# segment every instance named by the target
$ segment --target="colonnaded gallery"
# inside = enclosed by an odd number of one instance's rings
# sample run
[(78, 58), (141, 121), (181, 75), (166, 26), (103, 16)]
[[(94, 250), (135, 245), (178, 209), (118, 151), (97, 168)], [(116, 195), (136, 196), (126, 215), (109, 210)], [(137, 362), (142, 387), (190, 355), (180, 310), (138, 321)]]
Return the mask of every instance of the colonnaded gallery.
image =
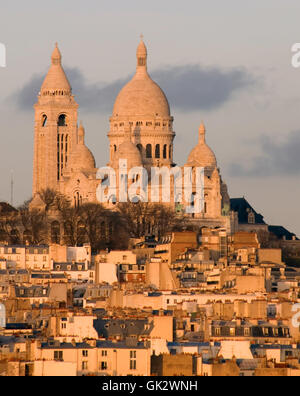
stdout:
[[(67, 196), (75, 206), (88, 202), (97, 202), (97, 187), (104, 181), (98, 178), (94, 156), (85, 144), (85, 130), (82, 124), (78, 125), (77, 113), (78, 107), (69, 82), (62, 66), (60, 51), (56, 45), (51, 57), (51, 65), (42, 85), (35, 106), (34, 164), (33, 171), (33, 207), (41, 206), (42, 202), (38, 193), (48, 188), (54, 189)], [(173, 129), (173, 119), (168, 101), (163, 91), (150, 77), (147, 70), (147, 49), (142, 38), (136, 51), (137, 61), (136, 71), (130, 82), (125, 85), (116, 98), (110, 120), (110, 129), (108, 133), (110, 156), (108, 166), (115, 170), (117, 183), (115, 193), (106, 204), (110, 208), (119, 201), (119, 188), (118, 184), (121, 160), (127, 160), (127, 169), (141, 167), (146, 170), (151, 186), (151, 167), (172, 169), (176, 166), (173, 155), (175, 133)], [(192, 149), (185, 165), (180, 168), (204, 168), (204, 204), (201, 213), (191, 215), (193, 221), (197, 221), (212, 226), (230, 227), (230, 202), (226, 185), (222, 180), (214, 153), (206, 143), (205, 135), (206, 131), (203, 122), (200, 126), (198, 144)], [(187, 205), (183, 194), (175, 194), (171, 184), (171, 199), (169, 204), (177, 211), (184, 213)], [(136, 182), (137, 177), (129, 180), (131, 183)], [(98, 164), (101, 168), (106, 164)]]

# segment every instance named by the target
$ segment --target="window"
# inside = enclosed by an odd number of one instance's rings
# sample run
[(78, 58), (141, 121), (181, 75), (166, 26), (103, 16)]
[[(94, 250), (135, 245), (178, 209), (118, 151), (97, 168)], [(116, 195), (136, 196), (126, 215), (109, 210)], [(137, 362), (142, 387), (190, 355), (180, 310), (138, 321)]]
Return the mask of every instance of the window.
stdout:
[(108, 363), (106, 361), (102, 361), (100, 365), (101, 370), (107, 370), (108, 366)]
[(106, 350), (102, 350), (102, 356), (107, 356), (108, 355)]
[(62, 323), (61, 326), (62, 329), (66, 329), (66, 323)]
[(58, 119), (58, 126), (66, 126), (66, 116), (65, 114), (61, 114)]
[(230, 336), (235, 336), (235, 328), (230, 328)]
[(251, 224), (255, 224), (255, 214), (252, 212), (251, 211), (248, 215), (248, 223)]
[(160, 157), (160, 146), (158, 143), (155, 148), (155, 158), (159, 159)]
[(145, 58), (138, 58), (138, 65), (141, 66), (145, 66), (146, 65), (146, 61)]
[(167, 157), (167, 145), (164, 145), (163, 150), (163, 158), (166, 159)]
[(220, 336), (221, 332), (221, 329), (219, 328), (215, 328), (215, 334), (216, 336)]
[(250, 336), (250, 329), (249, 328), (245, 328), (244, 331), (244, 335), (246, 336)]
[(136, 351), (130, 351), (130, 359), (136, 359)]
[(88, 357), (88, 350), (82, 350), (82, 356), (84, 357)]
[(136, 364), (136, 360), (130, 360), (130, 370), (136, 370), (137, 365)]
[(84, 361), (82, 363), (82, 370), (87, 370), (88, 368), (88, 362)]
[(146, 158), (152, 158), (152, 145), (150, 144), (149, 143), (146, 147)]
[(63, 361), (63, 351), (54, 351), (54, 360), (59, 361)]
[(47, 116), (44, 114), (42, 117), (42, 127), (45, 127), (47, 123)]

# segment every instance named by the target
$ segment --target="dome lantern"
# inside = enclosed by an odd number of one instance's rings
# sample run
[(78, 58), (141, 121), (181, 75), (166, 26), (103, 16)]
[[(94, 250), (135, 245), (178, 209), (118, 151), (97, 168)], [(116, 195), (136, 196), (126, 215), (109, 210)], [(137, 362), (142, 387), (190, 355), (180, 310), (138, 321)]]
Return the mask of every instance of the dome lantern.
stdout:
[(143, 40), (143, 35), (141, 35), (141, 40), (138, 46), (137, 51), (137, 73), (147, 73), (147, 49), (145, 44)]

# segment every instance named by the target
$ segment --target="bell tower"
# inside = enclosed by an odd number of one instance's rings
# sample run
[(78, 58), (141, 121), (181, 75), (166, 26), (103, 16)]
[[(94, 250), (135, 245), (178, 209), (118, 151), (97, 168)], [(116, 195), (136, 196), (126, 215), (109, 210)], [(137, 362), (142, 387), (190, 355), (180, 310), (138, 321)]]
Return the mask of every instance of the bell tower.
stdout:
[(61, 54), (56, 43), (51, 59), (51, 65), (45, 78), (38, 96), (37, 102), (34, 106), (35, 111), (34, 144), (33, 185), (33, 197), (35, 197), (39, 191), (48, 188), (56, 190), (60, 190), (60, 183), (62, 183), (63, 172), (67, 165), (72, 148), (77, 144), (77, 114), (78, 106), (72, 94), (72, 90), (61, 63)]

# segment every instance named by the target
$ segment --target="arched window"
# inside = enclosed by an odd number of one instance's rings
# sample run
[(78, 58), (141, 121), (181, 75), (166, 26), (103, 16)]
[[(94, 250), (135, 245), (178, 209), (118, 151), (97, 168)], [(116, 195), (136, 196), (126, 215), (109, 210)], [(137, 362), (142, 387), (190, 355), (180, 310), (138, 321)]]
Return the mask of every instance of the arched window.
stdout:
[(75, 208), (78, 208), (82, 203), (82, 197), (79, 192), (76, 192), (74, 196), (74, 204)]
[(208, 212), (208, 202), (209, 198), (208, 194), (205, 194), (204, 201), (204, 213), (207, 214)]
[(158, 143), (155, 148), (155, 158), (160, 158), (160, 146)]
[(61, 114), (58, 119), (58, 126), (64, 126), (68, 125), (66, 123), (66, 116), (65, 114)]
[(255, 224), (255, 216), (254, 212), (250, 211), (248, 215), (248, 223), (251, 224)]
[(42, 119), (42, 127), (45, 127), (47, 123), (47, 115), (43, 114)]
[(117, 146), (115, 144), (114, 146), (114, 152), (118, 151), (117, 150)]
[(152, 146), (151, 144), (147, 144), (146, 149), (146, 158), (152, 158)]
[(137, 147), (140, 152), (141, 154), (142, 152), (142, 145), (141, 144), (137, 144)]
[(51, 243), (55, 244), (59, 244), (60, 242), (60, 225), (58, 221), (53, 221), (51, 225)]
[(167, 145), (164, 145), (163, 150), (163, 158), (166, 159), (167, 157)]
[(146, 63), (146, 59), (142, 57), (138, 58), (138, 65), (141, 66), (145, 66)]
[(169, 159), (172, 159), (172, 145), (170, 145), (169, 148)]

